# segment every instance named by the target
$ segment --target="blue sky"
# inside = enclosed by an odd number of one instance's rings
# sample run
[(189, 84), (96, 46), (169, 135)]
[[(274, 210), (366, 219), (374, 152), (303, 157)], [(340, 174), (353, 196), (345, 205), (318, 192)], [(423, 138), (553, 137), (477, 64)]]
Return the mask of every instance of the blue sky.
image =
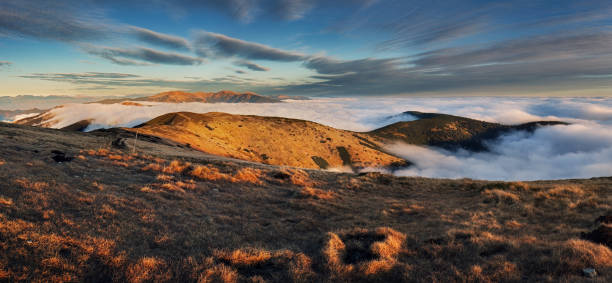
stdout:
[(343, 0), (332, 1), (302, 0), (213, 0), (146, 1), (142, 0), (114, 1), (88, 0), (43, 1), (3, 0), (0, 5), (0, 95), (117, 95), (150, 94), (168, 90), (213, 91), (224, 89), (272, 94), (340, 96), (481, 95), (535, 95), (610, 96), (612, 88), (612, 5), (609, 1), (423, 1)]

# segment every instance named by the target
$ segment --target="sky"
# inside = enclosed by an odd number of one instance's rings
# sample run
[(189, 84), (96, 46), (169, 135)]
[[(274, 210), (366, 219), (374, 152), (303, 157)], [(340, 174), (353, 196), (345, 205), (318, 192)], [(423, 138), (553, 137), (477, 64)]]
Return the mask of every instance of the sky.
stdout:
[(237, 91), (252, 91), (266, 95), (361, 96), (509, 95), (520, 96), (610, 96), (612, 92), (612, 1), (542, 1), (536, 0), (492, 1), (451, 0), (447, 1), (373, 0), (177, 0), (173, 1), (145, 0), (104, 1), (100, 0), (1, 0), (0, 5), (0, 96), (33, 95), (105, 96), (153, 94), (168, 90), (215, 91), (226, 89)]

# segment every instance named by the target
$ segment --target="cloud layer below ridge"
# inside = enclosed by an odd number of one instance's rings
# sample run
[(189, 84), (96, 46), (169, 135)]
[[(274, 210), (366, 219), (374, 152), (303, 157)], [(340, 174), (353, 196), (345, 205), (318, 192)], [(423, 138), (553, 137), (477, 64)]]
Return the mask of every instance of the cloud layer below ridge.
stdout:
[(165, 103), (145, 103), (149, 106), (129, 106), (117, 104), (71, 104), (52, 110), (57, 122), (56, 128), (63, 127), (83, 119), (93, 119), (91, 130), (96, 128), (124, 126), (131, 127), (166, 113), (182, 111), (189, 111), (202, 113), (214, 111), (241, 114), (284, 117), (308, 120), (338, 128), (356, 131), (368, 131), (397, 121), (415, 119), (407, 115), (397, 115), (410, 110), (444, 113), (504, 124), (515, 124), (540, 120), (560, 120), (573, 123), (568, 126), (543, 127), (530, 134), (523, 132), (511, 133), (490, 142), (491, 152), (477, 153), (464, 151), (452, 152), (437, 148), (398, 144), (388, 145), (388, 150), (413, 162), (415, 166), (394, 173), (403, 176), (419, 176), (443, 178), (469, 178), (499, 180), (521, 180), (583, 178), (612, 175), (612, 100), (608, 98), (531, 98), (476, 97), (472, 98), (324, 98), (314, 100), (264, 104), (192, 103), (169, 104)]

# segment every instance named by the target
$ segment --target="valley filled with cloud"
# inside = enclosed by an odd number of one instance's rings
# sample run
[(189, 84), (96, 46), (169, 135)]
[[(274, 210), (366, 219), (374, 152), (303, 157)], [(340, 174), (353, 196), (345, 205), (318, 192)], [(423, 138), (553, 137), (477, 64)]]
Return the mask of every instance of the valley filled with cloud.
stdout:
[[(143, 106), (93, 103), (87, 104), (73, 103), (51, 110), (53, 127), (61, 128), (83, 120), (92, 120), (86, 131), (112, 127), (133, 127), (164, 114), (183, 111), (202, 113), (211, 112), (224, 112), (232, 114), (270, 116), (307, 120), (340, 129), (362, 132), (369, 131), (400, 121), (409, 121), (417, 118), (402, 112), (413, 111), (442, 113), (509, 125), (544, 120), (564, 121), (572, 124), (541, 127), (533, 133), (516, 131), (487, 142), (489, 152), (473, 152), (464, 150), (452, 151), (439, 148), (400, 144), (388, 144), (387, 150), (414, 163), (410, 168), (394, 171), (395, 175), (449, 178), (468, 178), (498, 180), (523, 180), (585, 178), (609, 175), (612, 170), (612, 100), (605, 98), (549, 98), (497, 97), (429, 98), (410, 98), (321, 98), (309, 100), (290, 100), (280, 103), (171, 103), (141, 102)], [(366, 170), (379, 170), (374, 167)]]

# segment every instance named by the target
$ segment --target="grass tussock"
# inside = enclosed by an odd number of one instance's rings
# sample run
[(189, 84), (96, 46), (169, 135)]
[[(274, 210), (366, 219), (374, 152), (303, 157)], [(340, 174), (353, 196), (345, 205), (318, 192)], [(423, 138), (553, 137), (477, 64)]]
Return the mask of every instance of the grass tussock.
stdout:
[(156, 171), (161, 172), (163, 169), (162, 165), (161, 165), (158, 163), (150, 163), (142, 168), (140, 169), (143, 171)]
[(602, 245), (579, 239), (570, 239), (555, 250), (555, 257), (559, 259), (560, 264), (559, 268), (578, 274), (584, 268), (591, 267), (596, 269), (598, 273), (610, 274), (612, 271), (612, 251), (608, 248)]
[(515, 193), (499, 189), (487, 189), (482, 193), (486, 196), (485, 201), (490, 202), (508, 204), (512, 204), (517, 203), (520, 201), (520, 197), (516, 194)]
[(229, 175), (220, 172), (218, 168), (206, 165), (198, 165), (189, 173), (190, 175), (200, 179), (213, 181), (226, 180), (231, 179)]
[(536, 194), (536, 198), (543, 199), (566, 199), (576, 197), (580, 197), (586, 194), (580, 186), (574, 185), (557, 185), (552, 188), (545, 191), (540, 192)]
[(191, 163), (187, 162), (183, 163), (177, 160), (174, 160), (169, 163), (169, 165), (163, 167), (162, 172), (166, 174), (180, 174), (191, 167)]
[(25, 189), (30, 189), (36, 191), (41, 191), (49, 187), (49, 184), (46, 182), (33, 182), (25, 178), (21, 178), (14, 181), (16, 184)]
[(214, 256), (217, 262), (221, 263), (205, 273), (216, 275), (217, 278), (224, 277), (242, 282), (309, 282), (314, 274), (311, 268), (311, 259), (303, 253), (298, 253), (287, 250), (269, 251), (264, 249), (250, 248), (244, 248), (231, 251), (224, 251), (218, 250), (214, 252)]
[(236, 269), (230, 267), (223, 264), (219, 264), (205, 270), (198, 279), (198, 283), (213, 283), (217, 282), (228, 283), (234, 283), (238, 282), (239, 277), (240, 277)]
[(233, 183), (244, 183), (259, 184), (263, 184), (263, 181), (259, 179), (263, 174), (261, 170), (254, 169), (250, 168), (243, 168), (237, 171), (235, 175), (228, 173), (221, 172), (218, 168), (208, 165), (198, 165), (189, 172), (189, 176), (190, 175), (197, 178), (202, 180), (213, 181), (225, 181)]
[(282, 170), (282, 173), (289, 175), (289, 182), (294, 185), (301, 186), (315, 186), (317, 185), (315, 181), (311, 179), (309, 174), (304, 170), (295, 168), (286, 168)]
[(364, 229), (355, 229), (333, 233), (329, 232), (327, 242), (322, 252), (327, 262), (327, 268), (332, 275), (341, 278), (349, 278), (360, 275), (371, 276), (391, 270), (397, 263), (396, 257), (402, 249), (402, 245), (406, 239), (406, 235), (387, 227), (381, 227), (372, 231)]
[(0, 206), (6, 206), (8, 207), (13, 205), (13, 200), (11, 198), (3, 197), (5, 196), (0, 196)]
[(86, 151), (87, 154), (91, 156), (95, 156), (104, 157), (108, 156), (110, 154), (110, 150), (105, 148), (98, 148), (100, 149), (96, 150), (91, 149)]
[(122, 167), (126, 168), (130, 166), (130, 164), (126, 162), (120, 161), (116, 161), (116, 160), (112, 162), (113, 165)]
[(239, 169), (237, 173), (234, 175), (234, 179), (238, 182), (250, 183), (255, 184), (263, 184), (263, 181), (259, 179), (263, 176), (263, 174), (262, 170), (255, 169), (246, 167), (246, 168)]
[(170, 175), (163, 174), (159, 174), (156, 176), (156, 180), (161, 181), (167, 182), (172, 181), (174, 180), (174, 176)]
[(172, 274), (167, 270), (165, 261), (155, 257), (144, 257), (140, 259), (139, 258), (138, 262), (129, 266), (127, 272), (127, 281), (132, 283), (151, 282), (164, 282), (168, 281), (172, 278)]
[(310, 187), (305, 187), (300, 190), (299, 196), (303, 198), (307, 198), (321, 200), (330, 200), (336, 198), (336, 194), (333, 192)]

